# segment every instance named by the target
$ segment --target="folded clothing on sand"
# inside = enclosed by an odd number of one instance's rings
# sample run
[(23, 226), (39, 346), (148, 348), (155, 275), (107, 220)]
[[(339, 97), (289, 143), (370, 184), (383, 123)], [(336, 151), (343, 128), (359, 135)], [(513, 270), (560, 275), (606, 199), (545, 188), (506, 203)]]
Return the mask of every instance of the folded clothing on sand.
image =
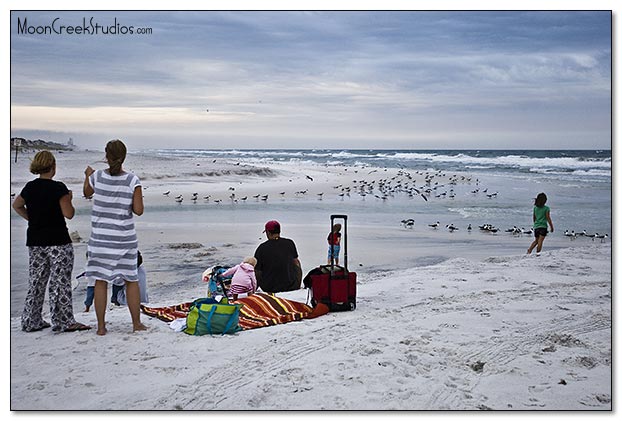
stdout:
[[(302, 303), (262, 293), (257, 293), (250, 296), (242, 298), (232, 302), (243, 305), (240, 310), (239, 319), (239, 326), (244, 330), (276, 325), (305, 319), (309, 319), (321, 316), (329, 311), (325, 305), (321, 304), (314, 308)], [(186, 317), (193, 302), (192, 301), (176, 305), (164, 307), (148, 307), (141, 304), (141, 310), (149, 316), (157, 318), (164, 321), (170, 322), (176, 319)]]

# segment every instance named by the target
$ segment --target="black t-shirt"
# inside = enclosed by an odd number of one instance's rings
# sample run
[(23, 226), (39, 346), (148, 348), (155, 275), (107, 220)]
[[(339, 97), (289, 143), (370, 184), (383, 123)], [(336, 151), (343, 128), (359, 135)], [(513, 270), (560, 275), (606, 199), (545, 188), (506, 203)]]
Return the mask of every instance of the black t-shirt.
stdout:
[(63, 245), (71, 243), (71, 239), (69, 235), (65, 220), (60, 205), (60, 199), (70, 192), (64, 183), (48, 179), (38, 178), (27, 183), (20, 194), (26, 204), (26, 208), (28, 215), (27, 246), (44, 246)]
[(255, 257), (257, 261), (256, 269), (261, 272), (261, 279), (258, 279), (258, 285), (263, 291), (272, 293), (295, 290), (300, 288), (300, 280), (298, 275), (298, 271), (293, 262), (298, 256), (296, 246), (292, 240), (285, 238), (269, 240), (259, 245), (255, 253)]

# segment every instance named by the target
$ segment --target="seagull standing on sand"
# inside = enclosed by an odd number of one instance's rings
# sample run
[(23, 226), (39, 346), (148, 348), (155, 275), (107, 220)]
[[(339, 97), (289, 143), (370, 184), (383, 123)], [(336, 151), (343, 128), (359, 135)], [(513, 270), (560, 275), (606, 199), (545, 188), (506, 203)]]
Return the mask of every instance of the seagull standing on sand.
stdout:
[(565, 230), (564, 235), (565, 236), (570, 238), (570, 240), (572, 240), (576, 239), (576, 232), (575, 234), (574, 230), (570, 232), (567, 230)]
[(607, 233), (602, 235), (597, 235), (597, 238), (601, 239), (601, 242), (605, 242), (605, 241), (608, 237)]
[(409, 228), (411, 229), (414, 227), (415, 223), (414, 219), (410, 218), (411, 219), (406, 219), (401, 221), (402, 225), (404, 225), (405, 228)]

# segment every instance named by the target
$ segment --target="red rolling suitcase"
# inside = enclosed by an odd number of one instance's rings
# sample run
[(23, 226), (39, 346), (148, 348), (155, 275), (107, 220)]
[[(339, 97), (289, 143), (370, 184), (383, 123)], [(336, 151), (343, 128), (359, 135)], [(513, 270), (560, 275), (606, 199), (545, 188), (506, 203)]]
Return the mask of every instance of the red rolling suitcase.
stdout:
[(311, 303), (314, 308), (319, 302), (327, 305), (331, 311), (343, 311), (354, 310), (356, 307), (356, 273), (348, 271), (347, 256), (347, 215), (331, 215), (331, 234), (333, 230), (335, 219), (343, 219), (343, 237), (341, 242), (343, 250), (343, 267), (334, 265), (334, 258), (331, 258), (331, 265), (323, 265), (311, 271), (305, 278), (305, 287), (310, 288), (312, 297)]

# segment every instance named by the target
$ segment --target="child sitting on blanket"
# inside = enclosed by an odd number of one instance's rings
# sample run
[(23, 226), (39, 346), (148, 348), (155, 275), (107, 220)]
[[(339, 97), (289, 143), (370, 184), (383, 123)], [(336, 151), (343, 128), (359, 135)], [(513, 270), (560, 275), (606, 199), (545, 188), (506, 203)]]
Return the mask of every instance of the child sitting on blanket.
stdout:
[(251, 295), (257, 290), (257, 283), (254, 270), (257, 260), (253, 257), (246, 257), (243, 262), (229, 269), (221, 275), (224, 277), (228, 277), (233, 275), (229, 292), (233, 299), (233, 300), (237, 300), (239, 294), (247, 293), (247, 295)]

